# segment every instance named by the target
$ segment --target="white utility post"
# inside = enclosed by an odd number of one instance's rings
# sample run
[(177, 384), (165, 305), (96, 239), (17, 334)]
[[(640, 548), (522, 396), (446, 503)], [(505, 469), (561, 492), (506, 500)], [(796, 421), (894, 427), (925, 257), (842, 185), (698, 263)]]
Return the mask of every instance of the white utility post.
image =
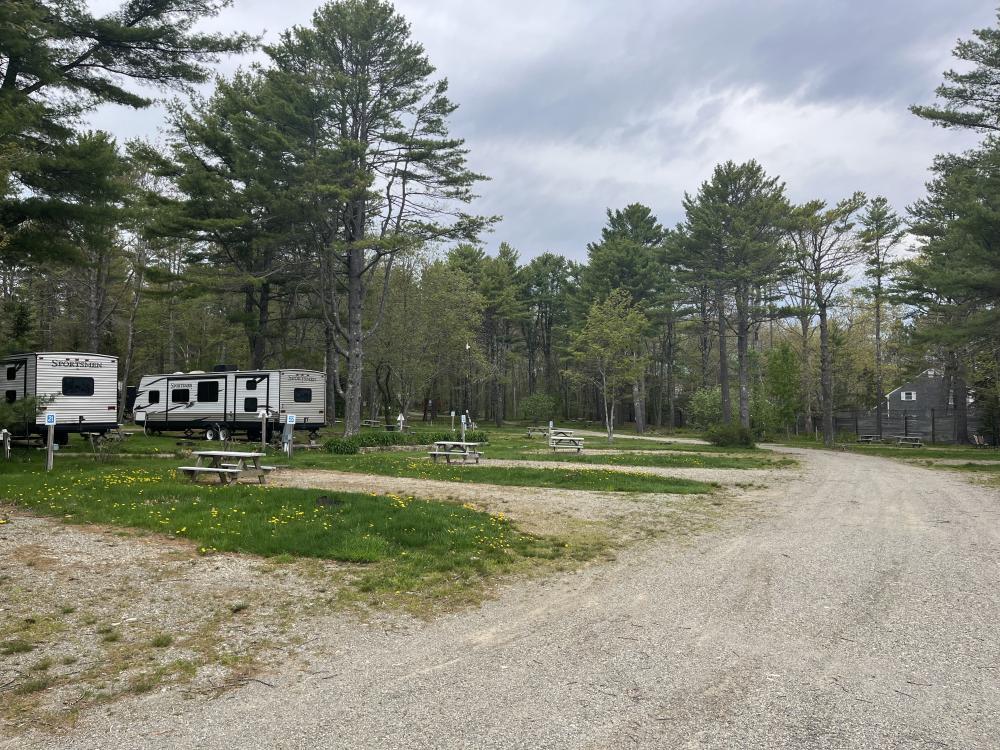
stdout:
[(465, 443), (466, 437), (465, 439), (466, 429), (466, 417), (463, 413), (461, 416), (461, 442)]
[(11, 456), (11, 434), (8, 430), (4, 429), (0, 431), (0, 446), (2, 446), (2, 451), (4, 458), (9, 460)]
[(54, 465), (54, 432), (57, 421), (57, 414), (48, 411), (45, 415), (45, 424), (47, 428), (47, 437), (46, 458), (45, 469), (47, 472), (52, 470)]
[(261, 452), (266, 453), (267, 445), (267, 419), (268, 413), (266, 408), (258, 409), (258, 415), (261, 420)]
[(455, 428), (455, 417), (456, 415), (454, 410), (451, 410), (450, 414), (451, 420), (451, 431), (454, 432)]
[(290, 460), (293, 454), (294, 432), (294, 426), (297, 420), (295, 414), (287, 414), (282, 439), (285, 452)]

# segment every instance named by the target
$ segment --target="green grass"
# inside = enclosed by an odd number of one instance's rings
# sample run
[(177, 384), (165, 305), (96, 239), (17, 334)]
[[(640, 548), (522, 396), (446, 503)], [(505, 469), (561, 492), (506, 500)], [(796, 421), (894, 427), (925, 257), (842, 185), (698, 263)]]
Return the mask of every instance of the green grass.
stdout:
[(479, 483), (509, 486), (544, 487), (590, 491), (686, 494), (712, 492), (718, 485), (685, 479), (660, 477), (622, 471), (593, 469), (575, 469), (489, 466), (488, 460), (482, 465), (472, 466), (431, 462), (423, 452), (382, 452), (348, 456), (317, 453), (309, 454), (295, 460), (295, 466), (321, 468), (349, 472), (466, 483)]
[[(427, 501), (395, 495), (335, 493), (244, 484), (228, 486), (198, 485), (174, 478), (172, 467), (158, 460), (118, 461), (116, 465), (96, 464), (91, 460), (62, 456), (51, 474), (41, 470), (40, 457), (22, 455), (18, 460), (0, 463), (0, 500), (72, 523), (99, 523), (139, 528), (194, 541), (202, 553), (228, 551), (270, 556), (312, 557), (383, 566), (356, 579), (363, 591), (417, 587), (422, 579), (468, 579), (512, 568), (521, 559), (558, 557), (565, 554), (563, 540), (521, 534), (506, 518), (451, 503)], [(335, 498), (333, 504), (320, 506), (315, 503), (320, 494)]]

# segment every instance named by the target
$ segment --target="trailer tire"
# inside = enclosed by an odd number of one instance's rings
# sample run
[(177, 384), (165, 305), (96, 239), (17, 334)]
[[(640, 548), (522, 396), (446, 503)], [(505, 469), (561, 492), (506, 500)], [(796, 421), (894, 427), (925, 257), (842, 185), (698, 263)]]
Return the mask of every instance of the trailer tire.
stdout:
[(218, 438), (218, 434), (215, 428), (206, 428), (204, 435), (205, 440), (209, 441), (213, 441)]

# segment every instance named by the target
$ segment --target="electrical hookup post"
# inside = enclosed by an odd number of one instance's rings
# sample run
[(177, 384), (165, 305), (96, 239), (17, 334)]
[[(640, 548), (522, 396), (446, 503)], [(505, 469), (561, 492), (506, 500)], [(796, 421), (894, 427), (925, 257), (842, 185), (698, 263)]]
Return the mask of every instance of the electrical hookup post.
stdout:
[(10, 432), (3, 428), (0, 432), (0, 452), (2, 452), (4, 459), (8, 461), (11, 457), (12, 445), (12, 437)]
[(57, 414), (48, 411), (45, 415), (45, 423), (47, 430), (45, 471), (52, 471), (54, 464), (54, 439), (55, 427), (57, 423)]
[(282, 435), (282, 446), (285, 454), (290, 460), (293, 454), (294, 428), (297, 420), (295, 414), (287, 414), (286, 417)]
[(261, 422), (261, 452), (266, 454), (268, 442), (268, 411), (265, 407), (258, 410), (257, 415)]
[(464, 443), (466, 439), (466, 428), (467, 420), (466, 415), (462, 414), (461, 417), (461, 442)]

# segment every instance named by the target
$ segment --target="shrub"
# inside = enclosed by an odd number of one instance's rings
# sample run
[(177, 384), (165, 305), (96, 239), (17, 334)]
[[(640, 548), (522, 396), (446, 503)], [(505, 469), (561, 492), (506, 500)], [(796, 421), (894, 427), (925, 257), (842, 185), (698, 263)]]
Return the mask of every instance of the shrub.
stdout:
[(547, 421), (554, 418), (557, 406), (556, 400), (550, 395), (543, 393), (535, 393), (522, 400), (521, 405), (521, 409), (524, 419), (536, 424), (543, 421)]
[(704, 435), (705, 439), (717, 446), (724, 447), (738, 447), (755, 448), (753, 433), (750, 429), (734, 424), (718, 424), (709, 428)]
[(722, 417), (722, 395), (720, 387), (716, 387), (699, 389), (692, 395), (688, 407), (688, 422), (692, 427), (701, 428), (709, 428), (720, 421)]

